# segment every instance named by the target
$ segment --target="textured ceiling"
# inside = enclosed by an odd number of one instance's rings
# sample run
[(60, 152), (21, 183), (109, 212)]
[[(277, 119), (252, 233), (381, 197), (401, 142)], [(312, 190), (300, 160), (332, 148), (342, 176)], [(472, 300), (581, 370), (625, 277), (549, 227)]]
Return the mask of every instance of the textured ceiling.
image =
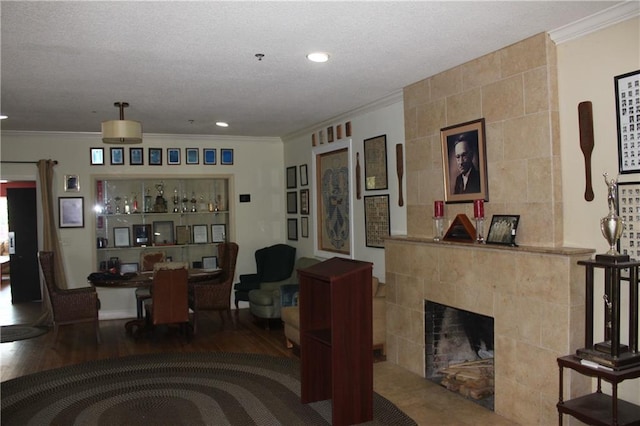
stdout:
[[(1, 1), (1, 112), (10, 116), (0, 124), (4, 130), (99, 132), (101, 121), (119, 118), (113, 102), (126, 101), (132, 105), (125, 110), (125, 118), (142, 121), (144, 133), (245, 135), (249, 136), (285, 136), (395, 93), (407, 85), (533, 35), (571, 23), (619, 3), (602, 1), (412, 2), (270, 2), (264, 1), (142, 2), (19, 2)], [(319, 49), (332, 55), (329, 63), (317, 64), (306, 61), (305, 54)], [(229, 121), (230, 127), (224, 130), (213, 125), (217, 120)], [(256, 60), (255, 53), (265, 54), (263, 61)]]

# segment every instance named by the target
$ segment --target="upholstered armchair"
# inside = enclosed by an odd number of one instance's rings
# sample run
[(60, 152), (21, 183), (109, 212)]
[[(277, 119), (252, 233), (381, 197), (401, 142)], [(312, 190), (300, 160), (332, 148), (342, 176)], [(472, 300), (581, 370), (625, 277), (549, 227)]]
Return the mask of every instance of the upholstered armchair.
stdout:
[(223, 311), (226, 311), (229, 319), (233, 322), (233, 318), (231, 315), (231, 304), (230, 299), (239, 247), (237, 243), (233, 242), (229, 242), (218, 245), (218, 253), (219, 265), (222, 270), (222, 274), (219, 279), (213, 282), (198, 283), (190, 284), (190, 295), (189, 306), (193, 311), (193, 321), (194, 335), (198, 330), (198, 322), (201, 311), (218, 311), (223, 322), (224, 322)]
[(40, 251), (38, 254), (39, 263), (43, 274), (53, 313), (54, 337), (54, 347), (57, 340), (58, 329), (60, 325), (72, 324), (90, 322), (94, 323), (97, 343), (101, 342), (98, 314), (100, 304), (95, 287), (86, 287), (70, 289), (62, 289), (58, 287), (55, 280), (54, 267), (54, 253), (49, 251)]
[(281, 289), (283, 285), (298, 284), (297, 270), (304, 269), (320, 262), (320, 261), (314, 258), (302, 257), (296, 261), (292, 272), (290, 276), (283, 280), (272, 282), (266, 282), (260, 283), (260, 288), (249, 291), (250, 312), (256, 317), (266, 319), (277, 318), (281, 318)]
[(292, 273), (295, 261), (296, 248), (285, 244), (277, 244), (260, 249), (255, 252), (255, 256), (257, 272), (254, 274), (244, 274), (239, 276), (240, 282), (235, 284), (234, 288), (235, 292), (235, 305), (238, 310), (238, 301), (249, 301), (249, 294), (251, 290), (260, 288), (261, 283), (273, 282), (277, 282), (288, 279)]

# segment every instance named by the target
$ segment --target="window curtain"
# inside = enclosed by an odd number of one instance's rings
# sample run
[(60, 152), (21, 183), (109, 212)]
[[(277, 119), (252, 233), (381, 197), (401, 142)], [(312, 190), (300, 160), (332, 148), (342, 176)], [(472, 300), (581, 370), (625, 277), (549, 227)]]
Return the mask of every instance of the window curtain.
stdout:
[[(41, 203), (43, 211), (43, 251), (52, 251), (54, 254), (54, 275), (57, 286), (64, 289), (68, 288), (64, 267), (63, 259), (60, 247), (55, 221), (53, 191), (53, 183), (54, 167), (56, 163), (54, 160), (39, 160), (37, 163), (40, 188), (41, 190)], [(50, 299), (46, 286), (42, 286), (43, 301), (42, 306), (42, 313), (40, 317), (36, 322), (36, 325), (51, 325), (53, 322), (53, 316)]]

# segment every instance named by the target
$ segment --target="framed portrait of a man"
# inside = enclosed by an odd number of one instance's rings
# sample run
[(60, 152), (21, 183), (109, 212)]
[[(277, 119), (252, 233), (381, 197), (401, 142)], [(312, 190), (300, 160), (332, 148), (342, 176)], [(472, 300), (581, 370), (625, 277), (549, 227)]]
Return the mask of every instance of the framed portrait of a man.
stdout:
[(484, 118), (452, 126), (441, 129), (441, 137), (445, 199), (446, 203), (465, 202), (472, 202), (478, 198), (489, 202), (488, 190), (487, 167)]

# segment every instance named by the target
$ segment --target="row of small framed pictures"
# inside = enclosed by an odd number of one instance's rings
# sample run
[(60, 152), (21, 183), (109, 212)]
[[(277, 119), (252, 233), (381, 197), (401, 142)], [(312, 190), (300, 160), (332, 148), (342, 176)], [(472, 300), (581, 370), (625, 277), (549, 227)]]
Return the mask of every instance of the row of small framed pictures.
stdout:
[[(185, 164), (192, 165), (204, 164), (205, 165), (216, 165), (218, 162), (216, 148), (202, 148), (202, 164), (200, 161), (200, 148), (185, 148)], [(125, 165), (125, 150), (121, 147), (111, 147), (109, 153), (110, 165)], [(91, 165), (106, 165), (105, 148), (99, 147), (90, 148), (90, 159)], [(138, 147), (131, 147), (129, 150), (129, 165), (144, 165), (144, 148)], [(163, 165), (163, 148), (148, 148), (148, 165)], [(167, 148), (167, 165), (181, 165), (181, 160), (182, 152), (181, 148)], [(234, 165), (234, 150), (222, 148), (220, 151), (220, 165)]]
[[(330, 126), (325, 129), (319, 130), (316, 134), (315, 131), (312, 135), (312, 146), (316, 146), (325, 143), (325, 136), (327, 143), (331, 143), (335, 140), (340, 140), (343, 136), (343, 124), (339, 124), (335, 126), (335, 139), (334, 136), (334, 126)], [(352, 133), (351, 121), (344, 123), (344, 137), (351, 137)]]
[[(207, 224), (190, 226), (186, 225), (175, 226), (175, 234), (174, 232), (174, 221), (156, 221), (151, 224), (146, 224), (132, 225), (132, 227), (115, 227), (113, 230), (113, 243), (114, 247), (138, 247), (154, 245), (175, 245), (196, 244), (221, 243), (226, 241), (226, 224), (215, 224), (211, 225), (211, 232), (209, 236)], [(133, 241), (130, 234), (133, 233)]]

